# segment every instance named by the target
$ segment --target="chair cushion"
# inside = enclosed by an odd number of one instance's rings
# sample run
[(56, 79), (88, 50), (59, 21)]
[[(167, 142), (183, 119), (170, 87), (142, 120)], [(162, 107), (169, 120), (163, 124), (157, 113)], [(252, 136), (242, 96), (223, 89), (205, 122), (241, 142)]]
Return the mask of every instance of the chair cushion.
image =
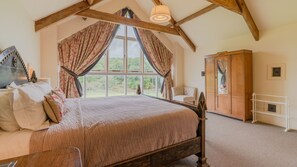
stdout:
[(196, 95), (196, 88), (190, 87), (184, 87), (184, 95), (192, 96), (195, 97)]
[(195, 98), (191, 96), (183, 95), (177, 95), (179, 96), (175, 96), (174, 95), (173, 100), (184, 102), (191, 102), (195, 101)]
[(183, 87), (174, 87), (173, 86), (172, 91), (173, 96), (183, 95), (184, 94)]

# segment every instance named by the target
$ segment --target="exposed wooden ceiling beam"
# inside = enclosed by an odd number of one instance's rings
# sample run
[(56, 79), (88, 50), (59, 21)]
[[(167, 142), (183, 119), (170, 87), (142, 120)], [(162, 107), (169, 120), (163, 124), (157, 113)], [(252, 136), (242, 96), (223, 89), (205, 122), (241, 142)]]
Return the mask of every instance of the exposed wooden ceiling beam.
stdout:
[(206, 0), (212, 3), (223, 7), (235, 12), (239, 14), (241, 14), (241, 10), (238, 5), (236, 1), (237, 0)]
[[(52, 24), (61, 20), (67, 17), (75, 14), (82, 11), (87, 9), (96, 4), (104, 0), (87, 0), (89, 2), (83, 1), (82, 1), (61, 10), (39, 20), (35, 21), (35, 31), (37, 31)], [(92, 3), (90, 6), (89, 1), (91, 2), (92, 1)]]
[(67, 17), (77, 13), (78, 12), (89, 8), (89, 4), (85, 1), (83, 1), (78, 3), (77, 3), (71, 6), (59, 11), (52, 14), (39, 20), (35, 21), (35, 31), (37, 31), (43, 28), (61, 20)]
[(218, 5), (214, 4), (212, 4), (208, 6), (188, 16), (183, 19), (182, 19), (175, 24), (175, 26), (178, 26), (193, 19), (202, 15), (218, 7)]
[[(186, 34), (180, 27), (181, 26), (175, 26), (176, 22), (173, 17), (170, 21), (173, 26), (174, 24), (174, 28), (179, 34), (183, 39), (195, 53), (196, 50), (196, 47), (194, 43), (191, 40)], [(159, 1), (161, 0), (153, 0), (153, 3), (156, 5), (161, 5), (163, 4)]]
[(179, 35), (178, 31), (172, 28), (155, 24), (142, 21), (135, 20), (120, 16), (112, 14), (102, 12), (90, 9), (88, 9), (81, 12), (77, 13), (77, 15), (98, 19), (102, 21), (110, 22), (118, 24), (123, 24), (136, 27), (139, 28), (157, 31), (159, 32), (163, 32), (175, 35)]
[(85, 0), (90, 4), (88, 5), (92, 5), (94, 1), (95, 0)]
[(244, 0), (237, 0), (238, 4), (242, 11), (242, 15), (246, 22), (255, 40), (258, 41), (259, 39), (259, 31), (255, 22), (253, 19), (253, 18), (250, 13), (249, 10), (246, 5)]
[(165, 26), (169, 27), (173, 27), (174, 26), (170, 23)]
[(208, 1), (221, 6), (227, 9), (240, 14), (241, 15), (242, 15), (250, 30), (255, 40), (258, 41), (259, 39), (259, 31), (256, 24), (255, 23), (246, 5), (244, 0), (206, 0)]

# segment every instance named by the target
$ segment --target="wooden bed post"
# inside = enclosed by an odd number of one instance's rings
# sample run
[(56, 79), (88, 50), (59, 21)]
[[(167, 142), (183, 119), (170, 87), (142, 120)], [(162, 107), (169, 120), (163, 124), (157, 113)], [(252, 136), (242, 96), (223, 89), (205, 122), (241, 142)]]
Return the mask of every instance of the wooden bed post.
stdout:
[(199, 120), (199, 124), (197, 132), (197, 136), (200, 136), (201, 138), (201, 152), (197, 154), (198, 158), (197, 164), (198, 162), (198, 167), (209, 167), (205, 153), (205, 130), (206, 124), (205, 126), (206, 116), (206, 112), (207, 108), (204, 94), (205, 93), (201, 92), (198, 103), (198, 114), (200, 119)]

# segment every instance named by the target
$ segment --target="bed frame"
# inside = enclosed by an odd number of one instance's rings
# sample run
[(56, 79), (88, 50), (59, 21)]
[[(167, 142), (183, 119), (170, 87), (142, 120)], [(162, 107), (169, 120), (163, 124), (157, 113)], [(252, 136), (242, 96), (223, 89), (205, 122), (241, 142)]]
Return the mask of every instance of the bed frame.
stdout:
[(17, 85), (25, 83), (29, 81), (28, 73), (24, 63), (18, 52), (14, 46), (13, 46), (6, 49), (1, 53), (0, 54), (0, 88), (4, 88), (12, 82), (15, 82)]
[[(197, 106), (188, 104), (181, 103), (173, 101), (169, 101), (164, 99), (160, 99), (168, 102), (180, 105), (187, 107), (195, 112), (199, 117), (199, 123), (197, 131), (196, 130), (197, 136), (189, 140), (185, 141), (157, 150), (123, 161), (111, 165), (109, 166), (128, 167), (150, 167), (167, 166), (176, 161), (194, 154), (198, 156), (197, 167), (208, 167), (207, 160), (205, 156), (205, 122), (206, 120), (205, 115), (206, 107), (205, 98), (203, 93), (201, 93), (199, 98), (199, 102)], [(0, 88), (4, 88), (12, 82), (15, 82), (17, 85), (29, 82), (28, 73), (23, 61), (18, 52), (14, 46), (12, 46), (4, 50), (0, 55)]]
[(176, 104), (184, 106), (192, 110), (197, 114), (199, 118), (199, 122), (197, 132), (196, 130), (197, 137), (192, 139), (175, 144), (149, 153), (114, 164), (109, 166), (128, 167), (156, 167), (167, 166), (176, 161), (187, 157), (194, 154), (198, 156), (197, 167), (209, 167), (205, 153), (205, 124), (206, 118), (205, 113), (207, 109), (206, 107), (205, 98), (203, 92), (200, 95), (198, 104), (197, 106), (189, 104), (182, 103), (175, 101), (171, 101), (154, 97), (150, 97)]

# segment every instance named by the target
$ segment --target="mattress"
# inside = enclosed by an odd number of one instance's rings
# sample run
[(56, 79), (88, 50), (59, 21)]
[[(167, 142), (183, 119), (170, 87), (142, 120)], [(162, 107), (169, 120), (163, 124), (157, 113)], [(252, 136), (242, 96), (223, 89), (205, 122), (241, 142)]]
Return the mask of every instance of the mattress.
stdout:
[(6, 159), (23, 155), (29, 154), (29, 149), (30, 139), (33, 132), (34, 131), (28, 130), (23, 130), (15, 132), (7, 132), (0, 130), (0, 160)]

